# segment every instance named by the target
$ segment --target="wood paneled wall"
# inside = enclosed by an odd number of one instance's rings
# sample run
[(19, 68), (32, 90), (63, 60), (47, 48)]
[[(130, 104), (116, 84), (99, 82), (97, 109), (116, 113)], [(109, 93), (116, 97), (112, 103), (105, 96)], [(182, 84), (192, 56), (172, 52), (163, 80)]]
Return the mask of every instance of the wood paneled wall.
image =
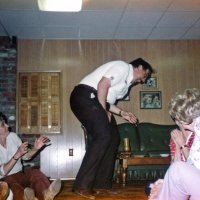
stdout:
[[(172, 95), (187, 88), (200, 86), (200, 41), (196, 40), (189, 40), (177, 41), (167, 40), (165, 41), (131, 40), (51, 40), (18, 40), (18, 71), (61, 71), (62, 103), (61, 116), (62, 114), (62, 133), (59, 135), (51, 135), (52, 145), (43, 151), (41, 157), (41, 169), (48, 175), (53, 178), (74, 178), (80, 165), (85, 149), (84, 145), (83, 132), (81, 129), (80, 124), (74, 116), (70, 109), (69, 100), (70, 94), (74, 86), (87, 74), (102, 64), (109, 61), (121, 59), (128, 62), (138, 57), (142, 57), (152, 64), (156, 71), (155, 75), (158, 79), (158, 90), (162, 92), (162, 109), (140, 109), (139, 102), (139, 91), (143, 90), (141, 85), (132, 88), (130, 95), (130, 101), (125, 101), (119, 102), (120, 107), (125, 110), (129, 110), (135, 113), (141, 122), (151, 122), (161, 124), (169, 124), (173, 123), (169, 117), (167, 105)], [(69, 151), (72, 147), (74, 151), (74, 157), (69, 157)], [(118, 123), (124, 122), (121, 118), (117, 118)]]

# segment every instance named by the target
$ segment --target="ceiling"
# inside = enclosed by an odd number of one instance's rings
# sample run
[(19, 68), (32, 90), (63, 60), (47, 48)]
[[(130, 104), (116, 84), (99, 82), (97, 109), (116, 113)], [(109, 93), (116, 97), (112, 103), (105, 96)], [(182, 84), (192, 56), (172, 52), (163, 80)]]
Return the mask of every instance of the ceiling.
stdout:
[(200, 0), (83, 0), (83, 8), (81, 12), (59, 12), (47, 12), (39, 11), (37, 3), (37, 0), (0, 0), (0, 36), (15, 36), (19, 38), (30, 39), (105, 39), (159, 39), (163, 40), (168, 39), (200, 39)]

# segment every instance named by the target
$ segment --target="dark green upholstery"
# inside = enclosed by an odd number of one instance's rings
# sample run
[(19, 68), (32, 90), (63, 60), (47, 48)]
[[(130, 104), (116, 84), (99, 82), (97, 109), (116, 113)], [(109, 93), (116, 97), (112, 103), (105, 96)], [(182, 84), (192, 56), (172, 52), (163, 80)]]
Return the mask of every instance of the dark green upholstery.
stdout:
[(138, 126), (139, 137), (140, 141), (140, 151), (145, 155), (149, 155), (151, 156), (158, 155), (161, 153), (169, 153), (170, 151), (169, 147), (170, 137), (170, 132), (177, 126), (173, 125), (161, 125), (150, 123), (140, 123)]
[[(170, 135), (171, 130), (178, 127), (175, 125), (163, 125), (143, 122), (138, 124), (137, 127), (129, 123), (123, 123), (118, 125), (118, 128), (121, 140), (119, 148), (119, 151), (123, 151), (123, 138), (128, 137), (130, 141), (131, 150), (133, 155), (158, 156), (162, 153), (170, 153), (169, 147)], [(129, 166), (127, 172), (128, 180), (155, 180), (163, 177), (169, 165), (142, 165), (140, 166)]]
[(120, 136), (121, 141), (120, 142), (119, 151), (123, 151), (123, 138), (129, 138), (130, 142), (131, 150), (133, 152), (138, 152), (139, 154), (140, 150), (140, 145), (138, 141), (138, 135), (137, 130), (135, 126), (129, 123), (118, 124), (118, 129)]

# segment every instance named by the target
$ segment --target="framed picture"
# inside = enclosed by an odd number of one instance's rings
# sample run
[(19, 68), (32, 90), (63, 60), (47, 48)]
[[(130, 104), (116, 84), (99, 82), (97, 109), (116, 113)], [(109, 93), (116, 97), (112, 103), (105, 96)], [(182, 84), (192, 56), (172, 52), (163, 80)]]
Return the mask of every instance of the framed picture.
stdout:
[(161, 109), (162, 107), (162, 100), (161, 91), (140, 91), (140, 108), (143, 109)]
[(143, 86), (143, 89), (152, 89), (150, 90), (154, 89), (157, 89), (158, 88), (157, 79), (156, 77), (152, 77), (148, 79), (147, 80), (142, 86)]

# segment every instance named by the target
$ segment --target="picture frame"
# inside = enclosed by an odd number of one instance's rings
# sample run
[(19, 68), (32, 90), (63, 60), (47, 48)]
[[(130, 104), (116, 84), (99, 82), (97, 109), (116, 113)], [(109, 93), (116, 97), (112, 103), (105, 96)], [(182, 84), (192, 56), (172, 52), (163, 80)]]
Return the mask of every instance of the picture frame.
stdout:
[(161, 91), (140, 91), (140, 108), (143, 109), (161, 109), (162, 107), (162, 96)]
[(150, 90), (157, 89), (158, 88), (157, 77), (152, 77), (148, 78), (144, 84), (142, 86), (143, 89), (152, 89)]

